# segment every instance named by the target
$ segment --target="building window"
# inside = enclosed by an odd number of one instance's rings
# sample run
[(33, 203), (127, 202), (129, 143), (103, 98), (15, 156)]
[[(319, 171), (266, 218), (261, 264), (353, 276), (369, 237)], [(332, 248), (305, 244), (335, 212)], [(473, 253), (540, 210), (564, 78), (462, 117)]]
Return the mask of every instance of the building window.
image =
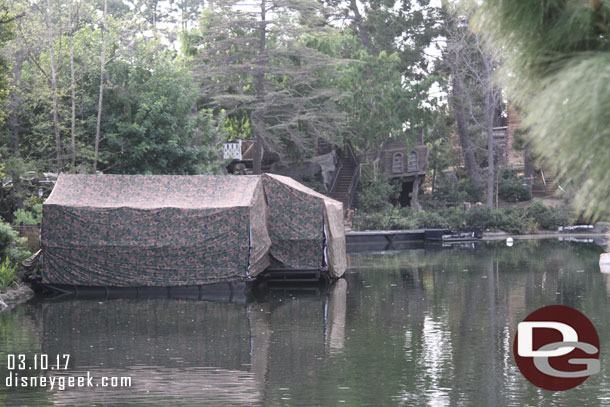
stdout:
[(392, 172), (395, 173), (403, 173), (403, 155), (400, 153), (396, 153), (393, 155)]
[(409, 154), (408, 171), (417, 171), (418, 169), (418, 160), (417, 153), (414, 151), (413, 151)]

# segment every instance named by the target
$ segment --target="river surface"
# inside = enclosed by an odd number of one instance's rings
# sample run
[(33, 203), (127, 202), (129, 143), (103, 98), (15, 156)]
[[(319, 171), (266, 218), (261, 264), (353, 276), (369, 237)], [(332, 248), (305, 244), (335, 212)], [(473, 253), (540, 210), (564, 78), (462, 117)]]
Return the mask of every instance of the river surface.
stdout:
[[(0, 315), (0, 406), (221, 406), (225, 405), (322, 406), (610, 406), (610, 277), (601, 273), (598, 264), (603, 248), (595, 244), (542, 240), (516, 241), (512, 248), (501, 242), (485, 243), (476, 249), (431, 249), (396, 252), (350, 254), (347, 276), (328, 288), (313, 287), (307, 290), (269, 289), (246, 303), (216, 302), (161, 298), (137, 299), (36, 299)], [(517, 324), (536, 308), (552, 304), (568, 305), (582, 311), (596, 325), (601, 345), (601, 371), (570, 392), (548, 392), (534, 387), (520, 374), (512, 355), (512, 342)], [(9, 355), (26, 354), (26, 371), (13, 371), (25, 376), (72, 377), (91, 375), (95, 381), (104, 377), (131, 377), (131, 388), (92, 387), (88, 388), (6, 388)], [(70, 354), (68, 368), (41, 372), (33, 364), (37, 354), (47, 354), (53, 366), (58, 355)]]

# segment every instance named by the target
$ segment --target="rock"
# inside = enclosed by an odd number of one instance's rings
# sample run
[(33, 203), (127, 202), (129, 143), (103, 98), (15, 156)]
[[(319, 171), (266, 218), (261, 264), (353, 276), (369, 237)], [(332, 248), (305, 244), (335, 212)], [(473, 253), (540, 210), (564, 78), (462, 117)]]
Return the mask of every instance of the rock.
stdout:
[(610, 232), (610, 222), (598, 222), (596, 223), (595, 223), (593, 231), (595, 233), (603, 233)]
[(314, 157), (311, 161), (320, 165), (321, 171), (322, 180), (325, 185), (329, 188), (332, 182), (333, 178), (336, 168), (336, 159), (334, 151), (330, 152), (330, 153)]
[(16, 288), (11, 289), (7, 292), (0, 295), (0, 312), (11, 308), (30, 299), (34, 294), (33, 290), (27, 285), (23, 285)]

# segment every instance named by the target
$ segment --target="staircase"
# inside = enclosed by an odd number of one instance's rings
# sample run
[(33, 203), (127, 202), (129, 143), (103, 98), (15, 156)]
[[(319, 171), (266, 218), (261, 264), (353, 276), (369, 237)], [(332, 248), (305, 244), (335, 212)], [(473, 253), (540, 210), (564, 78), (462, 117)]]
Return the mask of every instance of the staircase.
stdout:
[(334, 199), (342, 202), (345, 209), (348, 209), (349, 198), (350, 192), (349, 188), (356, 168), (356, 164), (352, 162), (352, 160), (348, 158), (339, 158), (339, 170), (331, 196)]
[(345, 212), (351, 207), (352, 202), (359, 177), (359, 163), (355, 155), (352, 147), (350, 143), (346, 142), (344, 151), (339, 155), (338, 165), (338, 170), (330, 190), (330, 197), (343, 203), (343, 207)]
[(557, 191), (557, 185), (554, 178), (550, 172), (543, 175), (542, 171), (537, 171), (534, 177), (534, 182), (532, 186), (532, 196), (536, 198), (540, 198), (552, 195)]

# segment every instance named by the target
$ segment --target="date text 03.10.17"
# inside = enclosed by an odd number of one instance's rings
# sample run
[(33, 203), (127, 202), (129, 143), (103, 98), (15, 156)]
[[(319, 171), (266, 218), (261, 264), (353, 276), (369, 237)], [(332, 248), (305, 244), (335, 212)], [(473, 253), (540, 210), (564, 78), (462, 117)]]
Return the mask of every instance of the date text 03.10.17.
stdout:
[(69, 365), (70, 358), (70, 354), (59, 354), (51, 356), (44, 354), (35, 354), (31, 355), (21, 354), (7, 354), (7, 369), (11, 371), (42, 370), (67, 370)]

